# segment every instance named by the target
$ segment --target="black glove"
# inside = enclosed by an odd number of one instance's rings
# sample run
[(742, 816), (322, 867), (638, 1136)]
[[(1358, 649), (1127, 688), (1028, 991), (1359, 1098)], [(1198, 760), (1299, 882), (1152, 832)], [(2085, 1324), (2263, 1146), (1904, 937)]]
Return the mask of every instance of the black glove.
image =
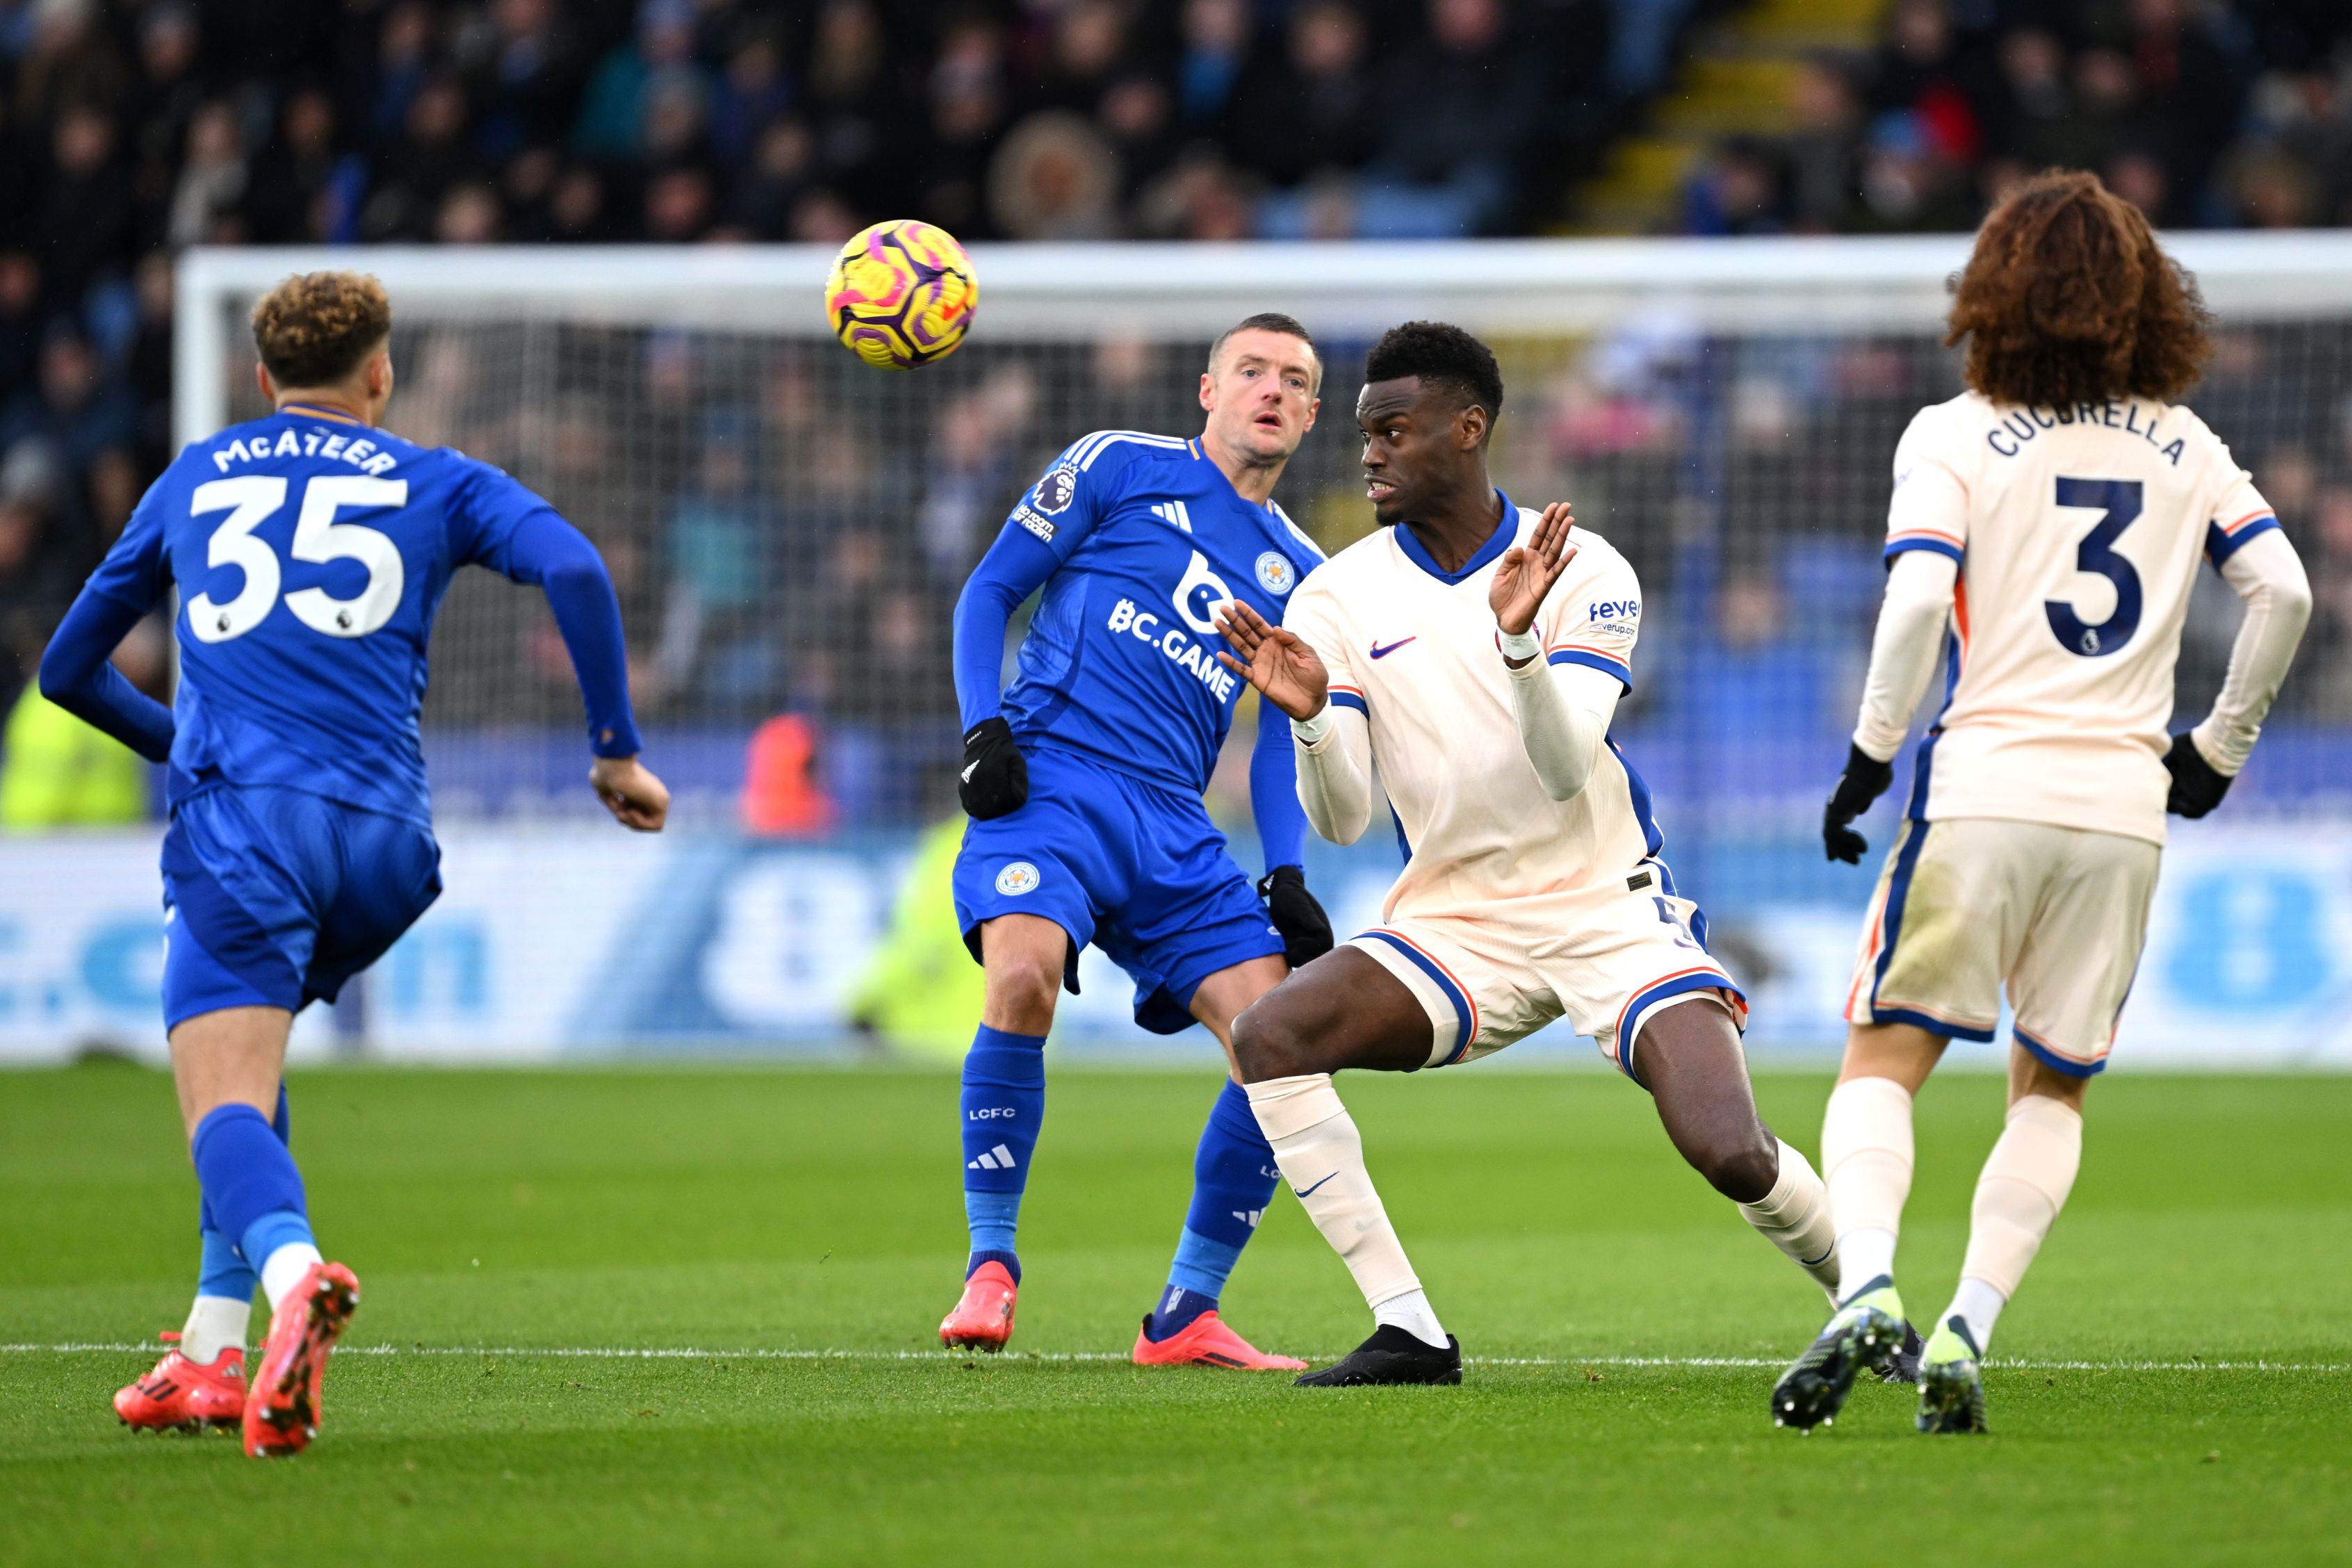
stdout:
[(958, 777), (961, 804), (971, 818), (988, 821), (1007, 815), (1024, 805), (1028, 796), (1028, 776), (1025, 760), (1015, 743), (1008, 721), (1000, 715), (982, 721), (964, 734), (963, 763)]
[(1872, 759), (1858, 745), (1851, 747), (1846, 766), (1824, 810), (1823, 838), (1828, 859), (1857, 865), (1868, 846), (1864, 837), (1850, 826), (1890, 785), (1893, 776), (1892, 762)]
[(1272, 923), (1284, 939), (1286, 960), (1294, 970), (1331, 951), (1334, 944), (1333, 932), (1328, 916), (1307, 886), (1301, 867), (1286, 864), (1271, 869), (1255, 884), (1259, 895), (1266, 900)]
[(2164, 763), (2171, 780), (2167, 801), (2167, 812), (2191, 819), (2201, 817), (2219, 805), (2232, 783), (2232, 776), (2220, 773), (2205, 759), (2187, 731), (2174, 735)]

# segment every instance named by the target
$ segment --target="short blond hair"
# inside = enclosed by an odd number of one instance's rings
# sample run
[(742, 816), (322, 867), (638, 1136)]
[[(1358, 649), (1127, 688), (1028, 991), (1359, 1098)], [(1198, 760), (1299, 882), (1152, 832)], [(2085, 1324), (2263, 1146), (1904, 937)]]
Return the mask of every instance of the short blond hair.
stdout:
[(393, 318), (387, 291), (376, 278), (349, 271), (322, 271), (288, 276), (257, 303), (250, 317), (254, 339), (261, 362), (278, 384), (289, 387), (331, 386), (346, 380), (389, 336)]

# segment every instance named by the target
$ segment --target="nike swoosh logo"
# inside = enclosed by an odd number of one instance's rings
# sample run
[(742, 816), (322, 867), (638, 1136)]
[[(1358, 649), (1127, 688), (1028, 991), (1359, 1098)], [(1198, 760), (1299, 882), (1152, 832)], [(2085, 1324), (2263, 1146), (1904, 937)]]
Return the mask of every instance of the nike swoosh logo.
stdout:
[(1417, 639), (1417, 635), (1391, 643), (1384, 647), (1376, 642), (1370, 647), (1370, 657), (1375, 659), (1383, 658), (1399, 648)]
[(976, 761), (969, 764), (961, 770), (961, 777), (963, 782), (969, 782), (976, 769), (978, 764)]
[(1338, 1173), (1335, 1171), (1303, 1191), (1294, 1189), (1297, 1196), (1302, 1200), (1309, 1195), (1336, 1176)]

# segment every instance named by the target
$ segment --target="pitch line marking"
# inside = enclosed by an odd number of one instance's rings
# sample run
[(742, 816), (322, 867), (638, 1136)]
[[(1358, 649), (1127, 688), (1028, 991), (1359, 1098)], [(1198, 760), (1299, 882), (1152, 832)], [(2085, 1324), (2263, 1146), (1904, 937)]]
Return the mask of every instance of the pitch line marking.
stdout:
[[(637, 1360), (727, 1360), (954, 1362), (972, 1359), (978, 1352), (938, 1350), (817, 1349), (583, 1346), (435, 1346), (362, 1344), (339, 1346), (339, 1355)], [(2262, 1360), (2192, 1360), (2187, 1361), (1993, 1358), (1985, 1364), (1994, 1369), (2049, 1372), (2252, 1372), (2325, 1374), (2352, 1373), (2352, 1363), (2295, 1363)], [(1782, 1369), (1783, 1359), (1755, 1357), (1591, 1356), (1465, 1356), (1465, 1364), (1492, 1366), (1722, 1369)], [(0, 1342), (0, 1354), (148, 1353), (156, 1351), (156, 1342), (66, 1342), (47, 1343)], [(992, 1361), (1058, 1363), (1128, 1363), (1129, 1355), (1114, 1352), (1009, 1352), (992, 1355)], [(1324, 1352), (1307, 1359), (1335, 1361), (1341, 1352)]]

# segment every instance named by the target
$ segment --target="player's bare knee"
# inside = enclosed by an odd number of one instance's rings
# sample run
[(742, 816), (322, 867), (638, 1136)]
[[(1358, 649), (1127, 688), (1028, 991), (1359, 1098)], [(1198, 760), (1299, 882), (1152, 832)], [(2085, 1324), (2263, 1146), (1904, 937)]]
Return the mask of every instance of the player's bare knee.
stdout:
[(1252, 1083), (1327, 1070), (1314, 1059), (1313, 1042), (1294, 1012), (1270, 994), (1244, 1010), (1235, 1019), (1233, 1033), (1234, 1056), (1244, 1083)]
[(987, 970), (982, 1017), (991, 1026), (1020, 1034), (1043, 1035), (1050, 1029), (1062, 979), (1061, 969), (1033, 954), (1010, 954), (991, 963)]
[(1779, 1149), (1777, 1141), (1759, 1121), (1738, 1135), (1714, 1140), (1689, 1153), (1691, 1163), (1719, 1194), (1738, 1203), (1756, 1203), (1769, 1194), (1779, 1178)]

